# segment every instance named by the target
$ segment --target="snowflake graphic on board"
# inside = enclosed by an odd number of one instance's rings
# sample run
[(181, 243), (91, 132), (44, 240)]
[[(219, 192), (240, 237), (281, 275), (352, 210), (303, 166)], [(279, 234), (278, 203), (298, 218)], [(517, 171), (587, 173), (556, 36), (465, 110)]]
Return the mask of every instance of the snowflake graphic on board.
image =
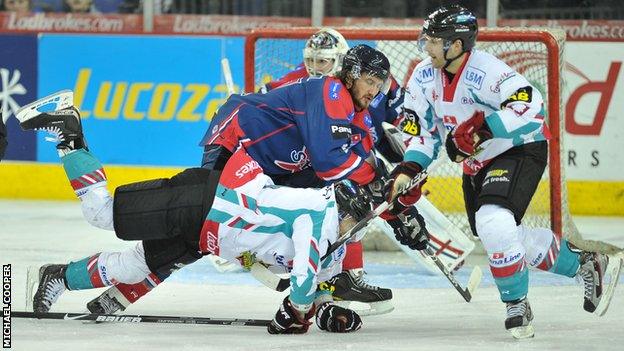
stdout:
[(19, 104), (13, 99), (13, 95), (24, 95), (27, 91), (19, 81), (21, 77), (21, 73), (18, 69), (14, 70), (12, 76), (9, 70), (5, 68), (0, 68), (0, 99), (2, 115), (5, 123), (9, 116), (20, 108)]

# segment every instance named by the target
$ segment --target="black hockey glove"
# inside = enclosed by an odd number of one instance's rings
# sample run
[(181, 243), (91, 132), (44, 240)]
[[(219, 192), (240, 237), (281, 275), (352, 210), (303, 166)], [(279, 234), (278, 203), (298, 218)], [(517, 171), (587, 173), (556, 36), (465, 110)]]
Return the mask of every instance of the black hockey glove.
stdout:
[(398, 215), (394, 218), (386, 219), (387, 223), (393, 228), (396, 239), (403, 245), (407, 246), (413, 250), (423, 250), (427, 248), (429, 240), (429, 234), (426, 228), (424, 219), (418, 212), (416, 208), (412, 206), (403, 213)]
[(382, 160), (377, 159), (377, 165), (375, 169), (375, 176), (372, 181), (362, 187), (369, 193), (369, 194), (373, 203), (375, 207), (382, 203), (386, 200), (385, 195), (386, 186), (390, 179), (390, 175), (387, 171), (386, 167)]
[(365, 217), (373, 208), (371, 199), (368, 193), (362, 188), (349, 180), (343, 180), (334, 185), (335, 192), (335, 196), (341, 218), (344, 218), (347, 213), (349, 215), (357, 221), (358, 221)]
[(311, 308), (304, 316), (300, 315), (303, 314), (295, 309), (290, 301), (289, 296), (286, 296), (275, 316), (267, 328), (268, 332), (271, 334), (303, 334), (307, 332), (311, 324), (310, 320), (314, 315), (314, 308)]
[(328, 332), (345, 333), (360, 330), (362, 323), (360, 316), (355, 311), (335, 305), (330, 302), (326, 302), (319, 306), (316, 312), (316, 323), (319, 328)]

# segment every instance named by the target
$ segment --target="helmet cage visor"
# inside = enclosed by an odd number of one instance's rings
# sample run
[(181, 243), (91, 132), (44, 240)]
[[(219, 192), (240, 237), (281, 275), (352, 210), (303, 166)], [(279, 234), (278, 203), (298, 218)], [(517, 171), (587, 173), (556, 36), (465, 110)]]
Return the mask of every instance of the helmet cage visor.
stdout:
[(454, 40), (450, 40), (445, 38), (440, 37), (432, 36), (422, 31), (417, 40), (417, 46), (421, 53), (426, 53), (425, 49), (427, 44), (437, 45), (438, 43), (442, 43), (442, 48), (444, 52), (448, 51)]
[(314, 49), (309, 47), (305, 47), (303, 56), (306, 69), (311, 76), (316, 76), (333, 75), (340, 70), (343, 56), (338, 49)]

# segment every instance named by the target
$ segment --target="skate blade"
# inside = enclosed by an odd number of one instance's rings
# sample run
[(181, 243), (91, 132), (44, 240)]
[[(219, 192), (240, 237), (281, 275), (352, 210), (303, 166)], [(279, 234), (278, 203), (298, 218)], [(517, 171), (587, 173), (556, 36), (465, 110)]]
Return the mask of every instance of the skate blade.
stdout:
[(606, 271), (610, 277), (610, 281), (606, 289), (603, 294), (602, 298), (596, 309), (595, 313), (600, 317), (604, 315), (607, 311), (609, 306), (619, 279), (620, 272), (623, 264), (624, 258), (624, 253), (619, 253), (615, 255), (609, 255), (609, 263)]
[(22, 107), (15, 113), (15, 117), (22, 123), (44, 112), (52, 112), (64, 109), (73, 106), (73, 91), (69, 90), (62, 90), (35, 101)]
[(350, 309), (356, 312), (361, 316), (369, 316), (386, 314), (391, 312), (395, 309), (390, 300), (374, 302), (370, 303), (355, 301), (346, 301), (334, 301), (335, 304), (341, 307)]
[(27, 269), (26, 287), (25, 294), (25, 311), (33, 311), (33, 300), (35, 288), (39, 281), (39, 267), (33, 266), (29, 266)]
[(529, 325), (509, 329), (509, 331), (512, 335), (514, 338), (519, 340), (533, 338), (534, 336), (534, 330), (533, 326), (529, 324)]

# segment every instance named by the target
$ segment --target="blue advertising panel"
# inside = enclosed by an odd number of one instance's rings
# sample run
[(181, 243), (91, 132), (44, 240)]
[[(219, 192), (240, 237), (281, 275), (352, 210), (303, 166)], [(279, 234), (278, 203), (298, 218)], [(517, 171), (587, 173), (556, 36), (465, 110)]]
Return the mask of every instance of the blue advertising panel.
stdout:
[(4, 159), (11, 160), (35, 160), (36, 154), (36, 140), (34, 131), (23, 132), (13, 114), (20, 107), (36, 99), (37, 89), (37, 35), (0, 35), (0, 47), (2, 51), (0, 58), (0, 105), (3, 117), (6, 121), (8, 134), (8, 145)]
[[(237, 90), (243, 83), (243, 38), (237, 37), (103, 36), (42, 34), (39, 44), (39, 97), (64, 89), (74, 89), (74, 102), (82, 112), (84, 129), (89, 147), (102, 162), (112, 164), (174, 166), (199, 166), (203, 150), (198, 145), (216, 109), (225, 101), (227, 90), (221, 70), (221, 58), (228, 58)], [(50, 144), (38, 148), (37, 159), (46, 162), (57, 162), (56, 152)], [(38, 144), (44, 143), (43, 135), (39, 135)]]

